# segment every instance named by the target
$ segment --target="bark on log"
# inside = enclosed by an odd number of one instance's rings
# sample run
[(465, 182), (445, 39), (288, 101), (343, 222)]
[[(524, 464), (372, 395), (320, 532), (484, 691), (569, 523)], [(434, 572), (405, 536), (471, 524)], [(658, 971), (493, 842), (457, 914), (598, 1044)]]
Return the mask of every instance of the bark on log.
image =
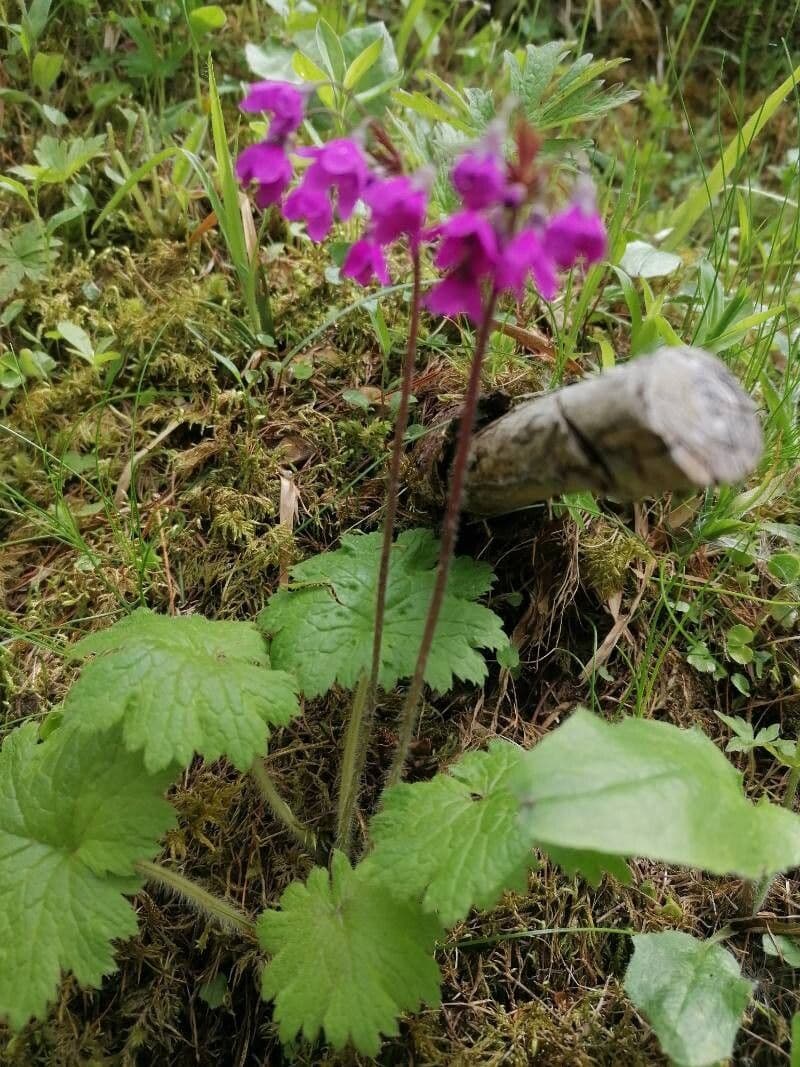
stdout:
[(754, 402), (720, 360), (698, 348), (665, 348), (594, 377), (522, 403), (478, 432), (473, 442), (467, 485), (466, 509), (477, 515), (505, 514), (565, 492), (588, 490), (620, 499), (638, 499), (669, 491), (739, 481), (753, 470), (762, 452), (762, 433)]

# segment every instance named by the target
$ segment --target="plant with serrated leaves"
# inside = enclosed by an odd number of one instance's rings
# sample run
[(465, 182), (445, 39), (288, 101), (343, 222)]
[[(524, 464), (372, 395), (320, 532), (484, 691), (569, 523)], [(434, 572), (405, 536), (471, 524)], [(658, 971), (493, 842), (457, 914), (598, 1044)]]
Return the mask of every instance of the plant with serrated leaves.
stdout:
[[(440, 1002), (436, 949), (474, 908), (491, 909), (505, 893), (522, 893), (541, 853), (572, 876), (629, 880), (628, 859), (642, 858), (744, 879), (762, 896), (774, 875), (800, 863), (800, 819), (785, 806), (747, 799), (738, 773), (708, 737), (667, 723), (633, 719), (612, 724), (581, 709), (527, 751), (501, 738), (454, 761), (428, 781), (402, 782), (426, 684), (440, 693), (487, 678), (486, 652), (513, 663), (500, 620), (482, 600), (490, 594), (493, 576), (487, 565), (454, 555), (484, 355), (502, 292), (522, 297), (529, 274), (549, 300), (558, 289), (557, 271), (603, 260), (607, 239), (586, 182), (567, 209), (542, 220), (536, 135), (523, 119), (515, 128), (515, 158), (506, 160), (496, 131), (461, 156), (451, 177), (464, 209), (432, 231), (424, 227), (428, 194), (402, 173), (402, 158), (384, 130), (373, 128), (381, 173), (370, 173), (362, 148), (347, 137), (305, 150), (314, 160), (283, 202), (295, 174), (288, 150), (305, 116), (305, 99), (291, 84), (254, 85), (245, 108), (273, 113), (267, 138), (243, 151), (238, 174), (257, 183), (261, 206), (278, 204), (320, 238), (363, 197), (371, 212), (365, 235), (350, 248), (341, 272), (363, 284), (387, 272), (383, 248), (404, 240), (412, 269), (411, 317), (387, 488), (387, 514), (382, 533), (344, 535), (339, 548), (294, 565), (287, 587), (271, 596), (256, 623), (163, 615), (141, 608), (67, 649), (81, 670), (62, 706), (39, 730), (29, 722), (7, 736), (0, 755), (0, 1013), (16, 1028), (45, 1013), (65, 970), (92, 987), (114, 968), (111, 941), (133, 935), (137, 924), (129, 898), (148, 880), (166, 888), (192, 908), (267, 956), (260, 981), (283, 1043), (300, 1037), (375, 1056), (383, 1036), (397, 1034), (401, 1014)], [(196, 760), (223, 760), (252, 778), (269, 808), (315, 864), (257, 917), (153, 859), (176, 817), (163, 798), (172, 781)], [(393, 531), (422, 299), (421, 244), (441, 239), (435, 263), (444, 273), (427, 295), (432, 311), (472, 318), (478, 335), (456, 442), (441, 543), (427, 530)], [(734, 927), (703, 944), (679, 931), (636, 935), (625, 987), (675, 1062), (702, 1067), (728, 1055), (753, 987), (722, 942)], [(353, 693), (343, 732), (334, 844), (323, 826), (310, 826), (280, 793), (263, 760), (268, 743), (300, 713), (299, 695), (312, 699), (334, 690)], [(560, 44), (507, 60), (522, 110), (545, 128), (603, 111), (590, 58), (564, 71)], [(364, 807), (360, 793), (380, 694), (407, 682), (392, 765), (373, 811)], [(349, 59), (342, 36), (320, 21), (315, 41), (325, 77), (316, 94), (354, 88), (379, 60), (379, 49), (369, 40)], [(463, 102), (475, 130), (493, 118), (493, 100), (468, 92)], [(51, 147), (50, 169), (69, 177), (82, 155)], [(228, 152), (212, 72), (212, 125), (222, 161)], [(74, 324), (62, 320), (58, 332), (85, 358), (90, 344)], [(230, 164), (221, 180), (232, 213), (242, 207)], [(793, 797), (800, 769), (792, 768), (786, 797)], [(219, 1001), (220, 990), (207, 987), (207, 1001)], [(398, 204), (409, 209), (397, 231)]]

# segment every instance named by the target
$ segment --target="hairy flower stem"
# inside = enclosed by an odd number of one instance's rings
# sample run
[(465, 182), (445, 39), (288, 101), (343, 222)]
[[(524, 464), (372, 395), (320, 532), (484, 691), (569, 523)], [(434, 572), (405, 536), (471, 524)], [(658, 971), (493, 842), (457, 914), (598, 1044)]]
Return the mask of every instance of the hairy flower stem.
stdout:
[(295, 838), (312, 856), (316, 856), (317, 848), (317, 838), (313, 831), (301, 822), (278, 791), (262, 760), (257, 758), (250, 767), (250, 774), (257, 785), (263, 798), (274, 815)]
[(346, 729), (339, 790), (337, 814), (336, 847), (347, 854), (349, 853), (357, 797), (364, 761), (365, 746), (364, 741), (365, 724), (364, 723), (369, 682), (368, 676), (364, 673), (358, 683), (356, 688)]
[(401, 711), (398, 746), (387, 779), (388, 786), (396, 783), (401, 779), (410, 746), (417, 724), (426, 668), (447, 586), (448, 577), (454, 553), (459, 527), (470, 447), (480, 389), (481, 372), (491, 330), (498, 297), (497, 289), (493, 289), (485, 306), (478, 334), (459, 426), (455, 455), (452, 466), (450, 486), (442, 530), (441, 545), (435, 583), (413, 677)]
[[(800, 762), (796, 765), (791, 767), (787, 778), (781, 805), (791, 811), (800, 785)], [(774, 875), (766, 875), (756, 884), (753, 896), (753, 914), (757, 914), (763, 907), (775, 879)]]
[(226, 900), (217, 896), (183, 875), (175, 871), (154, 862), (142, 860), (136, 863), (136, 869), (146, 880), (171, 891), (201, 914), (216, 919), (224, 929), (237, 932), (250, 939), (255, 938), (255, 924), (252, 919), (237, 907)]
[(396, 415), (386, 491), (386, 501), (381, 552), (379, 564), (371, 667), (359, 708), (359, 694), (355, 697), (346, 739), (339, 799), (337, 847), (348, 850), (360, 783), (365, 764), (369, 733), (376, 708), (390, 559), (400, 486), (400, 478), (404, 441), (408, 423), (411, 392), (417, 352), (421, 301), (421, 259), (419, 249), (414, 247), (411, 252), (413, 280), (408, 340), (402, 369), (400, 399)]

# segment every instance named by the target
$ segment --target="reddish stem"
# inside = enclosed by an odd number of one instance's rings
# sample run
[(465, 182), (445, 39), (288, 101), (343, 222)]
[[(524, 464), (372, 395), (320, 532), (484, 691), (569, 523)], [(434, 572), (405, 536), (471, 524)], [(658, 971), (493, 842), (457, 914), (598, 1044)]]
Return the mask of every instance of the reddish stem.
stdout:
[[(353, 754), (352, 766), (347, 773), (348, 781), (342, 780), (339, 819), (339, 846), (347, 852), (366, 755), (368, 734), (376, 708), (391, 550), (399, 493), (404, 441), (407, 428), (411, 393), (417, 350), (421, 304), (421, 259), (418, 247), (412, 247), (413, 286), (408, 340), (402, 370), (400, 398), (396, 416), (387, 484), (387, 498), (379, 566), (371, 667), (365, 700), (359, 715), (352, 715), (347, 731)], [(357, 736), (350, 736), (350, 730), (356, 731)]]
[(400, 472), (403, 454), (403, 444), (407, 428), (412, 384), (416, 358), (420, 316), (421, 276), (421, 265), (419, 249), (415, 247), (412, 252), (413, 280), (412, 304), (407, 347), (402, 372), (400, 400), (395, 424), (390, 466), (387, 482), (387, 499), (379, 570), (371, 669), (367, 700), (368, 716), (375, 705), (380, 671), (380, 662), (386, 597), (390, 560), (400, 483)]
[(450, 487), (443, 524), (440, 551), (435, 583), (414, 674), (401, 711), (398, 746), (387, 780), (389, 786), (400, 780), (417, 723), (427, 664), (445, 594), (459, 528), (470, 447), (480, 389), (482, 367), (491, 331), (498, 294), (493, 288), (486, 305), (479, 330), (459, 426), (457, 443), (452, 468)]

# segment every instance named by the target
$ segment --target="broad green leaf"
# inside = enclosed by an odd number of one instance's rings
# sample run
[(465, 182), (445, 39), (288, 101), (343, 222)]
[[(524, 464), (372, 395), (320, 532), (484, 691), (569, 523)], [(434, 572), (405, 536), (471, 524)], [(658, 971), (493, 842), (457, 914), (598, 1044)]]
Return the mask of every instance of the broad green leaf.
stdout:
[(192, 32), (199, 36), (205, 35), (220, 29), (225, 25), (227, 18), (224, 9), (219, 5), (213, 4), (200, 6), (189, 12), (189, 21)]
[(439, 972), (433, 954), (440, 925), (413, 903), (399, 900), (365, 878), (362, 868), (351, 869), (346, 858), (338, 852), (333, 855), (331, 876), (324, 868), (314, 868), (305, 883), (294, 882), (283, 892), (280, 911), (264, 911), (257, 926), (261, 945), (272, 957), (262, 975), (262, 995), (275, 1001), (275, 1015), (281, 1040), (287, 1042), (299, 1034), (313, 1042), (321, 1030), (334, 1048), (342, 1048), (349, 1042), (364, 1055), (374, 1056), (380, 1048), (380, 1036), (398, 1033), (397, 1016), (424, 1003), (434, 1006), (439, 1004)]
[[(272, 637), (271, 654), (274, 667), (295, 673), (306, 696), (322, 695), (336, 683), (352, 689), (362, 674), (370, 669), (381, 533), (365, 535), (344, 535), (341, 549), (321, 554), (292, 567), (293, 587), (276, 593), (259, 616), (259, 625)], [(455, 676), (479, 684), (488, 671), (478, 648), (498, 649), (507, 643), (499, 618), (491, 610), (472, 601), (488, 592), (493, 580), (490, 568), (464, 557), (454, 561), (424, 680), (440, 693), (449, 690)], [(382, 649), (380, 683), (387, 690), (413, 673), (434, 583), (439, 544), (428, 530), (402, 532), (392, 548)]]
[(631, 883), (630, 871), (625, 861), (618, 856), (604, 854), (587, 850), (575, 850), (548, 846), (547, 851), (549, 857), (567, 874), (573, 877), (579, 875), (593, 887), (598, 887), (606, 874), (616, 878), (623, 886)]
[(48, 92), (60, 74), (64, 60), (64, 55), (59, 53), (52, 53), (38, 52), (33, 61), (31, 71), (33, 82), (40, 91), (44, 93)]
[(795, 968), (800, 968), (800, 943), (797, 939), (782, 935), (766, 933), (762, 936), (762, 948), (766, 956), (777, 958), (789, 966)]
[(636, 856), (755, 879), (800, 864), (800, 818), (784, 808), (764, 802), (754, 805), (743, 795), (740, 775), (710, 740), (697, 730), (684, 730), (667, 723), (630, 719), (612, 725), (581, 709), (522, 759), (516, 786), (522, 807), (522, 826), (545, 851), (551, 846), (622, 856)]
[(628, 243), (619, 264), (622, 269), (631, 277), (654, 278), (667, 276), (679, 269), (682, 263), (680, 256), (670, 252), (664, 252), (643, 241), (636, 240)]
[(382, 38), (377, 37), (363, 49), (348, 67), (343, 80), (344, 89), (348, 90), (356, 88), (369, 71), (379, 59), (383, 51), (384, 42)]
[(438, 774), (431, 781), (396, 785), (385, 792), (382, 808), (371, 822), (370, 835), (375, 847), (364, 864), (372, 879), (404, 899), (421, 899), (424, 910), (436, 913), (446, 927), (465, 917), (472, 907), (490, 908), (506, 889), (525, 891), (529, 866), (533, 863), (530, 843), (520, 831), (518, 823), (519, 803), (507, 785), (510, 775), (517, 769), (524, 752), (508, 742), (497, 740), (491, 743), (487, 752), (469, 752), (445, 773)]
[(292, 65), (293, 50), (274, 42), (269, 42), (262, 47), (249, 42), (245, 46), (245, 56), (248, 67), (252, 73), (261, 79), (272, 80), (281, 80), (296, 83), (300, 81)]
[(115, 969), (111, 941), (134, 935), (137, 925), (134, 911), (123, 895), (136, 891), (135, 862), (155, 855), (159, 838), (174, 822), (172, 810), (161, 796), (171, 780), (169, 772), (149, 778), (139, 757), (127, 752), (118, 733), (86, 735), (65, 723), (43, 743), (37, 743), (37, 724), (29, 723), (9, 735), (0, 753), (0, 1013), (17, 1029), (32, 1016), (42, 1016), (54, 995), (62, 970), (72, 970), (80, 983), (99, 987), (102, 977)]
[(389, 98), (389, 92), (399, 81), (399, 65), (392, 36), (383, 22), (378, 21), (362, 26), (355, 26), (342, 35), (340, 39), (346, 62), (351, 65), (379, 40), (382, 45), (377, 57), (361, 75), (358, 84), (358, 99), (360, 106), (359, 110), (353, 109), (354, 118), (362, 108), (372, 115), (379, 115), (384, 111)]
[(347, 67), (346, 60), (339, 37), (334, 29), (324, 18), (320, 18), (317, 23), (316, 32), (316, 43), (329, 76), (334, 83), (341, 86)]
[(224, 755), (242, 772), (264, 751), (270, 727), (285, 725), (298, 713), (295, 679), (281, 671), (271, 671), (264, 643), (256, 627), (245, 622), (211, 621), (199, 616), (167, 617), (140, 608), (110, 628), (84, 638), (68, 651), (73, 658), (99, 653), (85, 668), (66, 699), (65, 709), (85, 730), (105, 730), (119, 722), (127, 749), (141, 752), (150, 773), (173, 763), (188, 764), (196, 751), (209, 761)]
[(88, 335), (81, 327), (76, 324), (63, 319), (57, 324), (57, 328), (60, 335), (65, 340), (73, 347), (76, 352), (89, 362), (92, 363), (94, 358), (94, 347)]
[(654, 1030), (665, 1053), (680, 1067), (711, 1067), (730, 1057), (743, 1014), (755, 985), (741, 976), (739, 966), (733, 955), (720, 945), (709, 941), (701, 941), (677, 930), (633, 936), (634, 953), (626, 974), (624, 988), (636, 1007), (644, 1013)]

